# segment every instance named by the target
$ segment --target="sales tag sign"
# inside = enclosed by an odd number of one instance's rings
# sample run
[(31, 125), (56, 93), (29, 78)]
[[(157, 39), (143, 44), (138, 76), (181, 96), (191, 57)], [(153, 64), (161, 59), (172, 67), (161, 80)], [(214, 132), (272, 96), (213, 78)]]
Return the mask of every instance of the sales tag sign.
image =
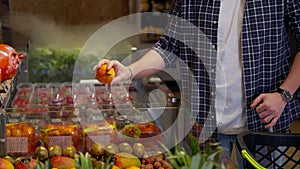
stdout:
[(8, 137), (6, 138), (7, 140), (7, 152), (10, 153), (27, 153), (28, 151), (28, 137)]

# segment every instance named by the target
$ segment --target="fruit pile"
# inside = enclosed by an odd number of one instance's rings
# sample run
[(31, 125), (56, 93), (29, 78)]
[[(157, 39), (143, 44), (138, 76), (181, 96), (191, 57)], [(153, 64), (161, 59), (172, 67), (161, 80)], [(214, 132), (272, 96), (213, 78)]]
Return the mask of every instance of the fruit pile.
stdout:
[(31, 155), (33, 156), (19, 156), (21, 157), (6, 156), (2, 158), (0, 158), (0, 169), (23, 169), (44, 168), (66, 168), (70, 169), (74, 168), (75, 169), (75, 155), (77, 154), (76, 150), (74, 146), (68, 146), (63, 149), (59, 146), (57, 145), (53, 145), (48, 149), (44, 146), (39, 146), (35, 149), (34, 154)]
[(158, 169), (170, 169), (168, 162), (163, 153), (159, 152), (154, 153), (154, 155), (147, 154), (147, 153), (143, 144), (138, 142), (132, 144), (126, 143), (128, 142), (123, 142), (118, 145), (111, 143), (105, 146), (103, 144), (99, 143), (94, 143), (89, 153), (95, 166), (99, 160), (100, 158), (100, 161), (104, 162), (111, 157), (112, 157), (110, 161), (113, 164), (118, 167), (122, 169)]
[(58, 144), (63, 148), (69, 145), (75, 146), (77, 150), (81, 150), (82, 148), (82, 138), (82, 130), (80, 126), (72, 123), (73, 122), (61, 122), (59, 123), (43, 125), (40, 126), (40, 133), (39, 138), (44, 142), (47, 147), (49, 147), (53, 145)]
[(132, 146), (125, 142), (118, 145), (111, 143), (105, 146), (103, 144), (99, 143), (94, 143), (89, 153), (91, 156), (92, 161), (95, 167), (98, 163), (107, 162), (105, 161), (110, 160), (110, 164), (111, 163), (121, 168), (127, 168), (133, 166), (139, 167), (141, 166), (141, 162), (138, 156), (143, 156), (144, 152), (144, 148), (142, 144), (138, 143), (137, 143)]
[(149, 122), (150, 123), (133, 123), (126, 125), (122, 128), (121, 133), (123, 135), (123, 139), (124, 138), (128, 137), (128, 140), (136, 141), (136, 140), (141, 142), (146, 148), (147, 146), (147, 150), (157, 150), (161, 149), (159, 142), (163, 142), (165, 141), (163, 135), (162, 136), (162, 131), (158, 126), (153, 123)]
[[(156, 152), (152, 154), (144, 154), (141, 158), (132, 153), (134, 153), (135, 147), (128, 148), (128, 143), (117, 145), (110, 144), (105, 146), (100, 143), (94, 143), (91, 150), (84, 154), (72, 146), (65, 147), (64, 149), (57, 145), (53, 145), (48, 149), (44, 146), (38, 146), (35, 151), (35, 154), (31, 156), (14, 158), (7, 156), (0, 159), (0, 169), (76, 169), (176, 169), (183, 168), (196, 169), (203, 168), (208, 169), (221, 168), (225, 168), (225, 165), (219, 161), (220, 155), (225, 152), (225, 148), (220, 147), (218, 143), (206, 144), (205, 151), (201, 151), (199, 140), (190, 133), (189, 134), (190, 148), (194, 151), (190, 154), (182, 147), (175, 146), (173, 150), (166, 150), (166, 152)], [(138, 149), (143, 150), (143, 145), (140, 143), (136, 143)]]
[[(102, 119), (101, 117), (93, 122), (62, 121), (59, 119), (50, 119), (48, 124), (41, 120), (34, 122), (37, 124), (29, 123), (31, 121), (15, 123), (13, 122), (6, 125), (6, 136), (9, 141), (8, 145), (9, 155), (14, 154), (23, 154), (27, 155), (33, 152), (35, 146), (42, 143), (48, 148), (56, 143), (63, 148), (70, 145), (75, 146), (78, 151), (86, 152), (91, 150), (93, 143), (100, 142), (105, 145), (110, 144), (123, 145), (121, 144), (128, 141), (128, 145), (120, 146), (120, 150), (130, 153), (133, 153), (140, 158), (144, 153), (132, 151), (139, 147), (134, 143), (139, 142), (147, 147), (147, 150), (157, 150), (159, 143), (157, 143), (157, 137), (156, 140), (151, 141), (152, 137), (161, 134), (161, 129), (153, 123), (141, 123), (137, 124), (131, 123), (120, 128), (117, 128), (117, 121), (113, 118), (109, 119), (109, 118)], [(20, 120), (24, 119), (14, 114), (9, 114), (10, 117), (17, 116)], [(102, 115), (99, 111), (98, 114)], [(92, 113), (86, 113), (87, 115)]]
[(122, 134), (130, 137), (137, 138), (147, 138), (152, 137), (156, 135), (161, 134), (162, 131), (161, 130), (158, 126), (153, 123), (149, 123), (151, 122), (147, 123), (138, 123), (136, 124), (134, 123), (126, 125), (122, 128)]
[(84, 151), (90, 151), (92, 146), (94, 142), (100, 142), (104, 144), (108, 144), (113, 140), (117, 140), (117, 136), (116, 138), (117, 133), (115, 129), (114, 125), (111, 124), (107, 122), (100, 124), (95, 123), (91, 123), (84, 125), (84, 124), (82, 125), (83, 131), (83, 137), (82, 142), (83, 140)]
[(162, 154), (159, 154), (152, 156), (142, 159), (141, 169), (170, 169), (169, 160), (166, 159), (164, 155), (164, 154), (160, 153)]
[(33, 125), (26, 123), (11, 123), (6, 125), (6, 130), (7, 148), (7, 152), (11, 154), (29, 154), (34, 151), (37, 145), (37, 142), (38, 138), (37, 133)]
[(18, 107), (22, 107), (26, 105), (29, 105), (30, 103), (31, 95), (33, 87), (31, 84), (27, 84), (23, 83), (24, 84), (19, 84), (17, 87), (17, 92), (13, 102), (13, 105), (16, 105)]
[(0, 169), (33, 169), (34, 167), (42, 169), (51, 168), (66, 169), (85, 168), (90, 169), (98, 167), (108, 169), (106, 168), (121, 169), (152, 169), (169, 169), (166, 159), (162, 153), (154, 156), (144, 157), (144, 148), (141, 143), (137, 143), (131, 146), (127, 143), (121, 143), (120, 145), (110, 144), (105, 146), (100, 143), (94, 143), (90, 151), (84, 154), (76, 150), (75, 146), (68, 146), (64, 148), (58, 145), (53, 145), (48, 148), (42, 145), (37, 147), (36, 148), (32, 156), (25, 156), (17, 157), (7, 156), (0, 159)]

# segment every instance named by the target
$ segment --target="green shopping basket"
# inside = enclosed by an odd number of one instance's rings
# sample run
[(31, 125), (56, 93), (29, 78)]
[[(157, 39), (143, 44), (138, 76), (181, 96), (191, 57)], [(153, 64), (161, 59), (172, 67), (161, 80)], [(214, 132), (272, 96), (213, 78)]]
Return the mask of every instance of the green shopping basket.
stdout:
[(237, 139), (237, 145), (238, 149), (242, 156), (244, 160), (243, 165), (244, 163), (244, 168), (253, 168), (257, 169), (274, 168), (286, 168), (291, 169), (300, 168), (300, 133), (274, 133), (252, 132), (249, 131), (238, 134)]

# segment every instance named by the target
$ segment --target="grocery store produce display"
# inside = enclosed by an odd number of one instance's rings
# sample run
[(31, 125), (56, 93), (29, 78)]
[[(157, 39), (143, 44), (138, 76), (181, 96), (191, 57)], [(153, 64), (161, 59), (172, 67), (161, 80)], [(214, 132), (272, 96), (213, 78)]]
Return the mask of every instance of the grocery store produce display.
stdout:
[[(125, 149), (120, 147), (125, 146), (132, 146), (127, 143), (122, 143), (118, 146), (114, 144), (109, 144), (105, 146), (101, 143), (94, 143), (91, 150), (84, 153), (71, 146), (65, 147), (63, 150), (59, 145), (54, 145), (47, 149), (45, 146), (40, 146), (36, 148), (35, 153), (31, 156), (14, 158), (7, 156), (0, 159), (0, 169), (8, 169), (12, 168), (21, 169), (57, 169), (114, 169), (187, 169), (201, 169), (226, 168), (223, 164), (218, 162), (219, 156), (225, 149), (221, 147), (217, 143), (211, 144), (207, 144), (205, 150), (201, 151), (199, 147), (199, 143), (197, 139), (190, 134), (189, 135), (192, 152), (189, 154), (184, 148), (180, 148), (177, 144), (173, 150), (165, 149), (165, 152), (156, 152), (155, 154), (149, 155), (144, 154), (143, 156), (139, 157), (134, 153), (137, 145), (139, 149), (144, 148), (141, 143), (137, 143), (131, 147), (133, 151), (128, 151), (128, 148)], [(114, 147), (113, 152), (109, 147)], [(66, 152), (71, 151), (71, 154)]]
[[(181, 157), (176, 154), (165, 153), (166, 149), (160, 144), (167, 140), (163, 134), (164, 128), (159, 124), (151, 120), (148, 109), (153, 108), (154, 104), (147, 103), (148, 99), (147, 93), (155, 89), (159, 89), (165, 93), (168, 100), (172, 100), (174, 96), (166, 86), (161, 82), (149, 82), (144, 86), (145, 90), (141, 94), (133, 84), (123, 84), (107, 87), (110, 82), (112, 73), (108, 73), (110, 78), (109, 80), (102, 83), (55, 82), (49, 83), (22, 83), (15, 85), (7, 85), (9, 91), (11, 86), (15, 90), (9, 106), (5, 108), (6, 115), (5, 136), (6, 156), (0, 157), (0, 169), (20, 168), (24, 169), (29, 168), (41, 168), (48, 169), (53, 168), (64, 169), (79, 168), (90, 169), (94, 168), (105, 169), (111, 168), (118, 169), (160, 169), (179, 168), (185, 166), (185, 163), (175, 164), (171, 159), (178, 158), (179, 162)], [(51, 54), (56, 53), (55, 51), (41, 50), (41, 52)]]
[[(90, 160), (93, 168), (100, 164), (100, 165), (104, 165), (107, 161), (109, 164), (119, 168), (139, 167), (144, 168), (146, 161), (150, 161), (146, 159), (151, 157), (149, 154), (147, 155), (146, 149), (143, 144), (138, 142), (130, 144), (126, 142), (119, 143), (110, 143), (106, 145), (100, 142), (96, 142), (92, 144), (90, 149), (85, 152), (88, 154), (88, 160)], [(80, 155), (81, 151), (74, 146), (70, 145), (63, 147), (57, 144), (51, 145), (41, 145), (33, 147), (34, 146), (30, 145), (30, 153), (9, 153), (9, 155), (4, 158), (1, 158), (0, 164), (6, 167), (11, 163), (16, 168), (23, 168), (27, 166), (27, 162), (32, 167), (38, 163), (46, 163), (48, 160), (53, 168), (71, 168), (75, 167), (75, 162)], [(25, 137), (20, 132), (17, 137)], [(160, 166), (163, 166), (162, 160), (160, 160), (161, 164)], [(164, 168), (169, 168), (166, 164)], [(29, 141), (34, 142), (32, 139)], [(161, 152), (156, 152), (161, 154)], [(22, 125), (25, 127), (25, 124)]]
[[(43, 163), (49, 161), (49, 165), (58, 168), (64, 165), (68, 165), (72, 168), (75, 164), (67, 159), (75, 159), (81, 152), (88, 153), (93, 165), (105, 163), (112, 156), (109, 164), (116, 167), (142, 167), (142, 159), (162, 149), (158, 142), (154, 143), (143, 142), (143, 138), (154, 136), (158, 135), (162, 133), (162, 129), (154, 123), (146, 121), (142, 116), (137, 117), (138, 121), (133, 120), (136, 118), (128, 119), (126, 115), (120, 114), (119, 109), (126, 109), (127, 115), (134, 116), (141, 106), (146, 110), (148, 105), (141, 105), (136, 101), (137, 91), (134, 86), (125, 84), (114, 86), (110, 91), (105, 84), (86, 84), (70, 82), (64, 83), (21, 83), (16, 86), (16, 92), (9, 108), (6, 108), (6, 128), (7, 154), (9, 159), (13, 159), (15, 167), (17, 159), (25, 157), (23, 160), (18, 160), (18, 166), (22, 166), (25, 163), (34, 163), (36, 159)], [(132, 128), (136, 129), (138, 133), (133, 135)], [(148, 113), (143, 110), (143, 113)]]
[[(0, 164), (7, 168), (29, 168), (28, 165), (37, 168), (95, 168), (105, 169), (109, 168), (122, 169), (166, 169), (186, 167), (193, 168), (190, 163), (186, 164), (182, 160), (186, 158), (188, 162), (195, 159), (182, 149), (169, 150), (161, 145), (155, 137), (163, 132), (159, 126), (152, 122), (136, 122), (128, 120), (124, 115), (119, 115), (113, 105), (104, 107), (102, 102), (95, 105), (87, 105), (75, 104), (75, 101), (70, 102), (73, 106), (66, 105), (62, 104), (53, 108), (50, 108), (52, 97), (45, 99), (45, 105), (38, 104), (34, 109), (35, 103), (32, 96), (25, 96), (29, 98), (24, 104), (20, 104), (15, 108), (11, 108), (7, 110), (7, 118), (6, 133), (8, 156), (1, 158)], [(216, 166), (218, 163), (210, 161), (218, 157), (220, 150), (209, 152), (207, 148), (203, 157), (204, 161), (208, 161), (204, 168), (208, 168), (207, 166)], [(17, 88), (27, 90), (30, 88), (35, 92), (35, 85), (23, 84)], [(193, 154), (200, 157), (200, 152)], [(43, 97), (49, 95), (44, 93)], [(110, 101), (114, 104), (114, 99)], [(119, 99), (116, 103), (120, 103)], [(147, 137), (147, 141), (143, 140)], [(65, 89), (60, 91), (66, 91)]]

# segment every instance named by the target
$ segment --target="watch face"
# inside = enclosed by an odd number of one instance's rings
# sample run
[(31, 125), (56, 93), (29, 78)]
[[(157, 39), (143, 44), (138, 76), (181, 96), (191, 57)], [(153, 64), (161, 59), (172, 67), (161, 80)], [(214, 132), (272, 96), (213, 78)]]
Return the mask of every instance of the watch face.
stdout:
[(292, 94), (288, 91), (283, 91), (282, 96), (285, 101), (289, 102), (292, 98)]

